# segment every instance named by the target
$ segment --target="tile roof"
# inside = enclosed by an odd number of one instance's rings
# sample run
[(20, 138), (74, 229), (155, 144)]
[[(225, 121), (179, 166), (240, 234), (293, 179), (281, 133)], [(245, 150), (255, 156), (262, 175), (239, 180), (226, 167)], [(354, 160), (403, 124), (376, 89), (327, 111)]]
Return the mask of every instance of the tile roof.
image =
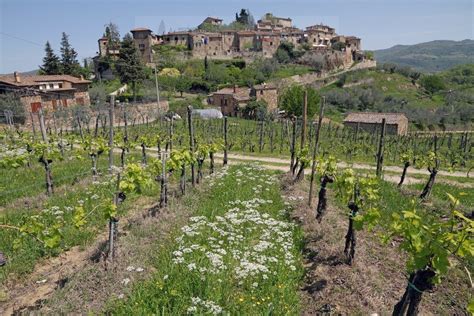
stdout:
[(0, 76), (0, 83), (5, 83), (10, 85), (19, 86), (30, 86), (37, 85), (42, 82), (59, 81), (65, 81), (70, 82), (76, 84), (87, 84), (92, 82), (90, 81), (79, 78), (69, 75), (19, 75), (21, 81), (16, 83), (14, 74), (9, 75), (4, 75)]
[(222, 94), (231, 95), (238, 100), (249, 100), (250, 98), (250, 88), (244, 87), (236, 87), (234, 93), (234, 89), (235, 88), (232, 87), (228, 88), (223, 88), (213, 93), (216, 94)]
[(131, 32), (135, 32), (146, 31), (150, 31), (150, 32), (152, 31), (148, 28), (144, 27), (137, 27), (139, 28), (135, 28), (130, 31)]
[(386, 124), (397, 124), (408, 121), (407, 117), (402, 113), (386, 113), (364, 112), (359, 112), (357, 113), (349, 113), (344, 120), (344, 122), (377, 123), (381, 123), (383, 118), (387, 119), (386, 120)]

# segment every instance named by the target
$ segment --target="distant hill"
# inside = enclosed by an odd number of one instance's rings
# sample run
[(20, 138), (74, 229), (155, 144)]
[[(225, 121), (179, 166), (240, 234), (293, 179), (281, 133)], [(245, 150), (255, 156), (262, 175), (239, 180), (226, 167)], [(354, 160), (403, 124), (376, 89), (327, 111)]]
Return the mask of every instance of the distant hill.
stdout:
[[(20, 75), (28, 76), (29, 75), (36, 75), (38, 73), (39, 69), (35, 69), (37, 70), (32, 70), (24, 72), (20, 72)], [(10, 75), (14, 72), (12, 72), (8, 73), (0, 74), (1, 75)]]
[(459, 41), (439, 40), (412, 45), (399, 45), (386, 49), (374, 51), (376, 60), (380, 63), (394, 63), (405, 66), (409, 66), (423, 72), (437, 72), (446, 70), (458, 65), (463, 64), (474, 63), (474, 40), (467, 40)]

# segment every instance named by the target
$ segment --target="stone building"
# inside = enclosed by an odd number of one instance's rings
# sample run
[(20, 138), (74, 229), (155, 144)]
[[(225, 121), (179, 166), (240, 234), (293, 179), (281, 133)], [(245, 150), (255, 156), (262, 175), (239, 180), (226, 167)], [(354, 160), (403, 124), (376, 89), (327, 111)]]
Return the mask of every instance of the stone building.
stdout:
[[(213, 17), (207, 17), (198, 28), (190, 31), (172, 32), (156, 37), (149, 28), (138, 28), (131, 30), (135, 42), (144, 62), (153, 63), (153, 45), (161, 45), (180, 46), (187, 50), (186, 56), (202, 59), (206, 57), (218, 59), (243, 58), (272, 57), (282, 42), (291, 42), (297, 49), (301, 49), (303, 45), (307, 45), (319, 54), (329, 54), (333, 51), (332, 47), (333, 43), (341, 42), (345, 47), (338, 46), (338, 50), (344, 53), (344, 66), (348, 67), (364, 56), (361, 52), (361, 39), (353, 36), (344, 36), (336, 34), (335, 29), (327, 25), (319, 24), (309, 26), (304, 30), (294, 27), (291, 18), (274, 17), (271, 13), (267, 13), (262, 19), (258, 21), (254, 29), (240, 30), (233, 30), (222, 28), (222, 19)], [(101, 38), (99, 42), (99, 55), (104, 56), (108, 51), (118, 55), (118, 50), (110, 50), (107, 46), (107, 39)], [(214, 26), (215, 31), (211, 32), (205, 30), (204, 25)]]
[(276, 87), (272, 85), (263, 83), (263, 84), (254, 86), (250, 89), (247, 87), (239, 87), (235, 86), (230, 88), (223, 88), (209, 95), (208, 103), (216, 107), (220, 107), (222, 114), (228, 116), (240, 116), (244, 107), (252, 100), (264, 100), (267, 104), (267, 110), (270, 112), (276, 112), (278, 105), (278, 91)]
[(246, 87), (239, 87), (235, 86), (231, 88), (224, 88), (217, 91), (213, 93), (209, 96), (208, 103), (216, 107), (220, 107), (222, 114), (226, 116), (238, 116), (241, 111), (248, 103), (251, 99), (250, 94), (250, 89)]
[(260, 85), (256, 85), (251, 89), (250, 93), (250, 97), (258, 101), (263, 100), (267, 103), (267, 112), (273, 112), (277, 111), (278, 107), (278, 91), (276, 86), (269, 84), (264, 83)]
[(288, 28), (292, 28), (292, 19), (290, 18), (275, 17), (272, 13), (266, 13), (262, 19), (257, 21), (256, 29), (258, 30), (265, 31), (269, 31), (276, 30), (281, 31), (284, 29)]
[(223, 20), (219, 18), (215, 17), (207, 17), (207, 18), (203, 20), (203, 22), (198, 26), (198, 30), (199, 29), (205, 26), (205, 25), (220, 26), (222, 25)]
[(380, 129), (381, 124), (384, 117), (386, 121), (386, 134), (395, 135), (407, 135), (408, 131), (408, 118), (402, 113), (382, 113), (362, 112), (357, 113), (351, 113), (347, 115), (343, 122), (345, 127), (348, 127), (372, 133)]
[(83, 78), (79, 78), (68, 75), (39, 75), (21, 76), (17, 71), (10, 75), (6, 75), (0, 76), (0, 93), (5, 93), (12, 92), (18, 94), (22, 103), (23, 103), (27, 112), (36, 112), (41, 108), (53, 111), (61, 107), (67, 107), (77, 105), (90, 105), (90, 100), (88, 92), (88, 87), (91, 82)]
[(154, 35), (150, 29), (146, 28), (135, 28), (130, 31), (132, 34), (135, 45), (140, 54), (141, 59), (145, 64), (153, 62), (153, 53), (152, 46), (158, 43), (158, 38)]

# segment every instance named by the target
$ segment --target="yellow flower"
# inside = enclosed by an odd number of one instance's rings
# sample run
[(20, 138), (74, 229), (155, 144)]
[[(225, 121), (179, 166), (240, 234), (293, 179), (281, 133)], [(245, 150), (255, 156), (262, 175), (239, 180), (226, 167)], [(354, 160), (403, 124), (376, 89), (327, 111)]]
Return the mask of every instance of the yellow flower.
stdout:
[(243, 300), (245, 299), (241, 297), (239, 300), (241, 302), (245, 301)]

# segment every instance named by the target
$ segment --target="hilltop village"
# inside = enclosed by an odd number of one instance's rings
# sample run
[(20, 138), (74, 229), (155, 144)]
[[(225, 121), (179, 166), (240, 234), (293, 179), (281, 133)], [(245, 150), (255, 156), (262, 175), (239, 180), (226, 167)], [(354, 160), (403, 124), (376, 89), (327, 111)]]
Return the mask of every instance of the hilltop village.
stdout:
[[(266, 13), (252, 28), (236, 29), (223, 25), (223, 20), (216, 17), (208, 17), (194, 30), (171, 32), (160, 35), (154, 34), (151, 29), (144, 27), (135, 28), (131, 30), (134, 42), (144, 63), (150, 64), (154, 62), (155, 50), (161, 46), (168, 46), (187, 51), (190, 58), (205, 58), (224, 59), (243, 58), (249, 60), (260, 57), (267, 58), (273, 57), (281, 43), (287, 42), (293, 44), (296, 49), (304, 50), (309, 54), (322, 55), (348, 67), (356, 61), (364, 60), (364, 55), (361, 49), (361, 39), (354, 36), (338, 35), (335, 29), (327, 25), (319, 24), (309, 26), (304, 29), (295, 28), (291, 18), (277, 17), (270, 13)], [(119, 50), (115, 47), (110, 47), (107, 36), (103, 36), (98, 40), (99, 52), (97, 57), (114, 56), (119, 55)]]

